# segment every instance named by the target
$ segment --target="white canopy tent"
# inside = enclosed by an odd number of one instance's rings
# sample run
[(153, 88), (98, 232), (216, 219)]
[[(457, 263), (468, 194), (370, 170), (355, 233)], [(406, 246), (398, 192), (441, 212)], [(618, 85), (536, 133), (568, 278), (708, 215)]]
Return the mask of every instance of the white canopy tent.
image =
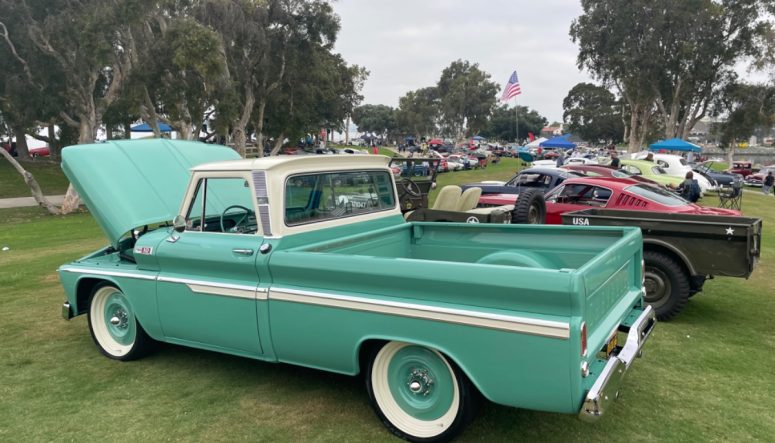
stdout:
[(527, 148), (538, 148), (540, 144), (548, 139), (544, 137), (540, 137), (526, 145)]

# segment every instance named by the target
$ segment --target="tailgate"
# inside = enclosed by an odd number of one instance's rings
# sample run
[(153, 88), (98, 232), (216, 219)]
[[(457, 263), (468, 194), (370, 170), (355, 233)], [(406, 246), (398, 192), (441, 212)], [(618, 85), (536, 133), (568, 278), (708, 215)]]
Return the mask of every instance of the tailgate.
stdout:
[(623, 228), (623, 238), (616, 242), (578, 270), (583, 285), (582, 320), (586, 323), (589, 352), (593, 355), (604, 345), (623, 320), (630, 312), (633, 306), (641, 301), (643, 293), (642, 260), (642, 242), (640, 230), (636, 228)]

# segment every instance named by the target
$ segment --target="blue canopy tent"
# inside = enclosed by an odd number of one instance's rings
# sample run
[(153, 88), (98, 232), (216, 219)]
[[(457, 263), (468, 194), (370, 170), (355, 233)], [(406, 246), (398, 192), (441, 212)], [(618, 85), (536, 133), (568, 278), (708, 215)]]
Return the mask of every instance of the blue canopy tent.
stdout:
[(673, 151), (700, 152), (702, 148), (700, 146), (690, 143), (678, 138), (672, 138), (672, 139), (661, 141), (650, 145), (649, 149), (653, 151), (662, 151), (660, 150)]
[(476, 135), (472, 137), (472, 140), (479, 141), (487, 140), (486, 139), (486, 138), (479, 135)]
[(577, 145), (567, 140), (568, 135), (554, 137), (539, 144), (539, 146), (543, 148), (549, 148), (572, 149), (576, 149)]
[[(143, 123), (134, 126), (130, 128), (131, 132), (153, 132), (152, 128), (147, 123)], [(169, 125), (159, 122), (158, 125), (161, 132), (168, 132), (168, 133), (173, 131)]]

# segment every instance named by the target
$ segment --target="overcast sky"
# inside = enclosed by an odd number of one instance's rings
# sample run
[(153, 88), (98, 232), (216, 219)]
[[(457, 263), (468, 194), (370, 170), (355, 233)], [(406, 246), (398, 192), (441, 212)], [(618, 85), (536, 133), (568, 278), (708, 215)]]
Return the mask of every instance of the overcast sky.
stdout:
[(335, 49), (350, 63), (366, 67), (371, 72), (363, 90), (364, 104), (382, 104), (397, 107), (399, 97), (412, 90), (436, 84), (443, 69), (455, 60), (461, 59), (476, 63), (502, 88), (513, 71), (517, 70), (522, 90), (517, 99), (518, 103), (536, 110), (551, 121), (562, 121), (562, 100), (576, 83), (591, 80), (588, 74), (580, 72), (576, 66), (577, 47), (569, 39), (569, 28), (573, 19), (581, 14), (580, 2), (576, 0), (507, 1), (503, 0), (337, 0), (332, 5), (341, 18), (341, 29)]

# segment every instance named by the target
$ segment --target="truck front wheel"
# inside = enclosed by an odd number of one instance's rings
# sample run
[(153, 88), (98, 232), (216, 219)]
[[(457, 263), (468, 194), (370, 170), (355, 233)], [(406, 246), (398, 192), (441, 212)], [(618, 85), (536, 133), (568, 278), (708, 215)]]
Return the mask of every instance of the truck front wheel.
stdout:
[(91, 335), (102, 354), (112, 359), (125, 361), (140, 358), (148, 352), (153, 342), (136, 319), (134, 311), (125, 295), (116, 287), (106, 282), (97, 285), (92, 293), (88, 315), (88, 322)]
[(465, 375), (438, 351), (421, 346), (399, 342), (389, 342), (376, 351), (371, 358), (366, 376), (366, 384), (371, 404), (383, 424), (396, 436), (413, 442), (427, 442), (448, 441), (461, 432), (474, 415), (474, 391)]
[(644, 285), (646, 289), (645, 301), (655, 309), (658, 320), (669, 320), (681, 311), (688, 301), (690, 288), (689, 281), (681, 265), (670, 257), (656, 251), (644, 251), (645, 271), (645, 280)]

